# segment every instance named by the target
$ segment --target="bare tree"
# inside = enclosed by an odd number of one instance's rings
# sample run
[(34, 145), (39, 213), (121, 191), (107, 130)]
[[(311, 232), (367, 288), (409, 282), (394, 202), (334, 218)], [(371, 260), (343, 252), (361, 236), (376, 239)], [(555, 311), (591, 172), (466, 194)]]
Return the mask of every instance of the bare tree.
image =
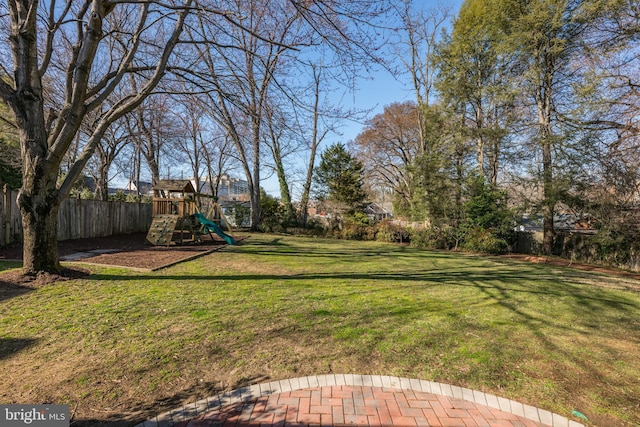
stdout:
[(421, 126), (418, 119), (417, 106), (412, 102), (390, 104), (385, 107), (383, 112), (377, 115), (367, 122), (365, 129), (358, 135), (355, 141), (358, 158), (363, 162), (368, 182), (380, 188), (391, 188), (396, 196), (403, 200), (404, 205), (410, 206), (414, 200), (411, 172), (411, 164), (421, 152)]
[(430, 105), (435, 91), (434, 86), (438, 69), (435, 63), (435, 56), (438, 40), (441, 32), (452, 16), (448, 8), (435, 8), (424, 11), (415, 12), (412, 8), (412, 0), (403, 0), (402, 4), (397, 8), (402, 20), (405, 33), (397, 47), (396, 55), (403, 63), (411, 78), (411, 82), (418, 107), (416, 111), (421, 131), (422, 151), (426, 150), (429, 129), (424, 115), (426, 110)]
[(208, 109), (205, 101), (201, 96), (186, 93), (178, 97), (179, 107), (174, 109), (178, 119), (179, 128), (177, 132), (176, 145), (171, 149), (180, 151), (176, 157), (186, 161), (189, 165), (195, 181), (196, 192), (205, 192), (201, 178), (206, 175), (205, 181), (212, 196), (218, 197), (218, 190), (223, 176), (228, 174), (237, 164), (233, 157), (233, 145), (217, 122), (207, 114)]
[[(353, 3), (334, 0), (319, 2), (305, 2), (266, 0), (252, 0), (237, 5), (237, 9), (229, 9), (229, 16), (242, 16), (242, 31), (236, 28), (228, 29), (204, 16), (200, 16), (199, 28), (195, 31), (205, 39), (212, 41), (205, 49), (200, 48), (199, 54), (207, 68), (202, 70), (200, 86), (210, 90), (211, 101), (209, 107), (212, 115), (224, 127), (235, 146), (247, 180), (251, 197), (252, 215), (252, 227), (257, 227), (260, 217), (260, 197), (261, 165), (266, 129), (264, 124), (268, 98), (275, 99), (275, 92), (279, 91), (284, 95), (278, 99), (294, 99), (296, 86), (288, 83), (287, 78), (296, 70), (295, 61), (310, 49), (338, 52), (334, 58), (336, 65), (350, 72), (353, 79), (356, 61), (371, 57), (375, 54), (378, 41), (374, 41), (375, 33), (364, 29), (370, 29), (374, 18), (386, 12), (381, 3), (371, 0)], [(269, 108), (278, 109), (273, 103)]]
[(181, 157), (186, 159), (190, 167), (196, 185), (194, 185), (196, 192), (200, 192), (200, 177), (202, 172), (204, 152), (204, 121), (205, 115), (194, 96), (185, 95), (180, 97), (174, 110), (177, 117), (177, 122), (181, 131), (178, 131), (176, 144), (176, 148), (180, 150)]
[[(170, 155), (182, 133), (178, 117), (174, 108), (175, 100), (164, 94), (150, 96), (133, 112), (125, 117), (130, 137), (147, 164), (151, 177), (152, 184), (155, 185), (161, 178), (162, 155)], [(169, 162), (167, 162), (167, 175), (170, 174)]]
[(97, 161), (95, 163), (94, 176), (96, 184), (96, 197), (100, 200), (108, 200), (109, 192), (110, 169), (113, 163), (130, 141), (130, 134), (127, 132), (124, 120), (118, 120), (104, 133), (103, 137), (96, 146), (96, 151), (94, 157)]
[[(0, 28), (11, 47), (11, 57), (0, 57), (0, 96), (12, 109), (19, 130), (23, 167), (23, 180), (18, 199), (24, 230), (24, 273), (34, 275), (41, 271), (60, 272), (56, 243), (58, 208), (93, 153), (97, 144), (112, 123), (141, 104), (162, 79), (174, 49), (180, 44), (180, 37), (193, 0), (174, 2), (113, 2), (104, 0), (55, 2), (41, 4), (36, 0), (8, 0), (6, 9), (0, 13)], [(127, 84), (126, 74), (136, 72), (141, 83), (137, 92), (129, 92), (106, 109), (63, 182), (58, 186), (57, 179), (62, 160), (73, 142), (86, 115), (103, 105), (116, 88)]]
[(321, 106), (322, 94), (323, 72), (323, 68), (315, 65), (311, 65), (312, 77), (313, 103), (310, 112), (312, 116), (311, 123), (311, 133), (308, 137), (308, 157), (305, 177), (303, 183), (300, 204), (300, 214), (302, 224), (306, 226), (308, 219), (308, 207), (313, 179), (313, 174), (315, 167), (315, 162), (318, 148), (328, 134), (335, 131), (334, 124), (331, 122), (343, 114), (334, 114)]
[[(315, 62), (301, 64), (299, 72), (303, 74), (309, 73), (311, 80), (293, 91), (301, 96), (291, 98), (282, 93), (279, 101), (274, 102), (270, 100), (266, 116), (268, 135), (265, 139), (265, 145), (270, 149), (274, 169), (280, 185), (281, 201), (288, 213), (288, 218), (293, 219), (292, 195), (296, 184), (301, 184), (299, 212), (299, 220), (302, 225), (306, 225), (309, 200), (316, 164), (316, 156), (319, 146), (330, 133), (339, 134), (339, 126), (343, 121), (357, 119), (362, 116), (363, 112), (349, 110), (336, 106), (330, 95), (341, 87), (344, 83), (334, 67)], [(303, 162), (306, 166), (304, 170), (298, 169), (294, 166)]]
[(231, 172), (236, 169), (238, 163), (232, 154), (233, 148), (233, 144), (221, 128), (214, 128), (208, 135), (202, 147), (202, 152), (204, 156), (209, 187), (212, 196), (217, 198), (219, 194), (219, 187), (224, 175), (229, 176)]
[(206, 67), (203, 71), (203, 77), (211, 91), (210, 113), (227, 132), (237, 151), (248, 185), (252, 209), (251, 226), (257, 228), (260, 218), (261, 147), (264, 135), (263, 124), (270, 87), (276, 83), (276, 75), (284, 60), (284, 56), (296, 43), (296, 39), (301, 36), (301, 16), (294, 3), (287, 3), (265, 0), (254, 0), (239, 5), (237, 9), (229, 12), (243, 17), (244, 28), (233, 27), (221, 32), (218, 23), (211, 21), (208, 16), (199, 15), (199, 31), (207, 39), (216, 41), (198, 49)]

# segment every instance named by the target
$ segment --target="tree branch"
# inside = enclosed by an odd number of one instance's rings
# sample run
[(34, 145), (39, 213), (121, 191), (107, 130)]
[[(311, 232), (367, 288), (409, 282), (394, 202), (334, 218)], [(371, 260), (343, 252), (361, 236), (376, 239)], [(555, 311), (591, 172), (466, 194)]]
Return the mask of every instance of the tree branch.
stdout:
[(92, 100), (86, 107), (87, 111), (91, 111), (104, 102), (105, 99), (113, 92), (124, 76), (133, 60), (137, 52), (141, 39), (141, 35), (145, 27), (146, 21), (148, 16), (149, 8), (148, 4), (143, 4), (136, 30), (134, 34), (133, 41), (129, 49), (127, 54), (108, 84), (105, 83), (104, 88), (101, 93)]
[(160, 81), (165, 72), (170, 57), (179, 41), (180, 36), (184, 28), (184, 23), (188, 14), (193, 0), (184, 0), (183, 7), (180, 11), (173, 32), (168, 40), (162, 53), (156, 65), (154, 74), (136, 94), (124, 98), (114, 105), (99, 121), (93, 133), (76, 162), (72, 165), (65, 179), (61, 185), (57, 196), (61, 200), (68, 194), (75, 180), (79, 175), (91, 157), (96, 146), (110, 125), (115, 121), (136, 108), (151, 94)]

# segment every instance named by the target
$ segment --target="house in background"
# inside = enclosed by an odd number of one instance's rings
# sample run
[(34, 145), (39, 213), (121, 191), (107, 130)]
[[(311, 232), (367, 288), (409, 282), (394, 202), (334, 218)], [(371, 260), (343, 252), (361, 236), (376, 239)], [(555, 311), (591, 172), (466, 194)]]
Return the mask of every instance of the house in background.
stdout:
[[(225, 217), (233, 227), (250, 227), (250, 221), (251, 205), (249, 201), (225, 200), (218, 203)], [(240, 221), (240, 224), (236, 223)]]
[(368, 216), (370, 220), (375, 221), (381, 221), (385, 219), (389, 219), (393, 217), (392, 213), (379, 204), (374, 202), (373, 202), (366, 205), (364, 209), (364, 213)]
[[(125, 187), (108, 187), (108, 196), (114, 196), (118, 194), (148, 196), (152, 196), (153, 192), (153, 187), (151, 182), (140, 181), (139, 186), (136, 181), (130, 181)], [(72, 197), (81, 197), (80, 193), (84, 190), (96, 195), (97, 191), (97, 183), (94, 177), (88, 175), (84, 175), (80, 178), (79, 178), (75, 187), (71, 194)], [(140, 189), (138, 193), (138, 188)]]
[[(379, 203), (374, 202), (370, 202), (363, 207), (363, 211), (371, 221), (380, 221), (393, 218), (393, 213)], [(308, 205), (307, 212), (309, 218), (316, 218), (321, 220), (330, 219), (334, 216), (332, 213), (330, 207), (329, 209), (322, 203), (316, 200), (310, 200)]]
[[(145, 196), (149, 196), (153, 195), (153, 184), (150, 182), (142, 181), (130, 180), (123, 190), (124, 194), (127, 195), (131, 194)], [(109, 193), (111, 194), (111, 190)]]
[[(596, 230), (589, 215), (580, 215), (569, 213), (556, 213), (554, 216), (554, 230), (558, 231), (588, 234), (595, 234)], [(517, 220), (517, 224), (513, 231), (519, 232), (532, 233), (542, 233), (544, 223), (542, 215), (535, 215), (525, 214)]]

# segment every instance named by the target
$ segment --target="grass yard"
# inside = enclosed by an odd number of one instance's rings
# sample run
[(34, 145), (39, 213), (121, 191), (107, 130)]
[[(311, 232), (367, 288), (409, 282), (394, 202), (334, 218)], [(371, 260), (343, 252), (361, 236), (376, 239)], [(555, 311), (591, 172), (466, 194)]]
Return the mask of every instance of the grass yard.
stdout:
[[(384, 243), (320, 240), (255, 234), (243, 244), (155, 273), (137, 273), (126, 270), (91, 266), (92, 276), (23, 292), (0, 293), (0, 403), (69, 403), (77, 425), (109, 424), (128, 425), (173, 408), (242, 385), (283, 378), (330, 373), (349, 373), (390, 375), (431, 380), (467, 387), (528, 403), (572, 418), (574, 409), (586, 415), (593, 426), (640, 426), (640, 294), (637, 280), (546, 265), (452, 253), (426, 251)], [(0, 269), (13, 268), (16, 264), (0, 263)]]

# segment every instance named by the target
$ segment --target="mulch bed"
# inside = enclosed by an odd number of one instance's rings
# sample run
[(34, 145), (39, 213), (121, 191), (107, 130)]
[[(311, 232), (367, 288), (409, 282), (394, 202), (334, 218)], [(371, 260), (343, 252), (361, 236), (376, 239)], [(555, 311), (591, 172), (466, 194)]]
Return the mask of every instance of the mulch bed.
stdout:
[[(86, 256), (78, 260), (78, 262), (131, 268), (139, 270), (155, 270), (187, 260), (223, 248), (227, 243), (217, 237), (202, 236), (202, 243), (166, 246), (153, 246), (146, 244), (146, 233), (134, 233), (135, 234), (86, 239), (70, 240), (58, 242), (58, 252), (61, 260), (68, 256), (81, 253)], [(0, 274), (0, 300), (57, 282), (83, 277), (89, 275), (90, 271), (76, 265), (66, 263), (60, 274), (40, 273), (36, 276), (29, 276), (23, 275), (21, 270), (13, 270)], [(22, 260), (23, 255), (21, 244), (4, 247), (0, 247), (0, 260)], [(243, 239), (237, 238), (238, 242)]]
[(579, 270), (594, 272), (598, 272), (615, 276), (631, 278), (640, 280), (640, 273), (628, 271), (602, 266), (577, 262), (559, 257), (550, 257), (521, 254), (508, 254), (501, 257), (527, 262), (545, 264), (562, 267), (571, 268)]
[[(70, 256), (81, 253), (85, 256), (76, 261), (86, 263), (119, 266), (147, 270), (154, 270), (169, 265), (206, 253), (217, 250), (225, 246), (226, 242), (216, 236), (212, 239), (209, 235), (202, 236), (202, 244), (186, 243), (182, 245), (160, 246), (152, 246), (146, 243), (146, 233), (134, 233), (134, 234), (95, 238), (62, 241), (58, 243), (58, 252), (61, 260), (65, 261)], [(13, 245), (8, 247), (0, 248), (0, 260), (22, 260), (22, 245)]]

